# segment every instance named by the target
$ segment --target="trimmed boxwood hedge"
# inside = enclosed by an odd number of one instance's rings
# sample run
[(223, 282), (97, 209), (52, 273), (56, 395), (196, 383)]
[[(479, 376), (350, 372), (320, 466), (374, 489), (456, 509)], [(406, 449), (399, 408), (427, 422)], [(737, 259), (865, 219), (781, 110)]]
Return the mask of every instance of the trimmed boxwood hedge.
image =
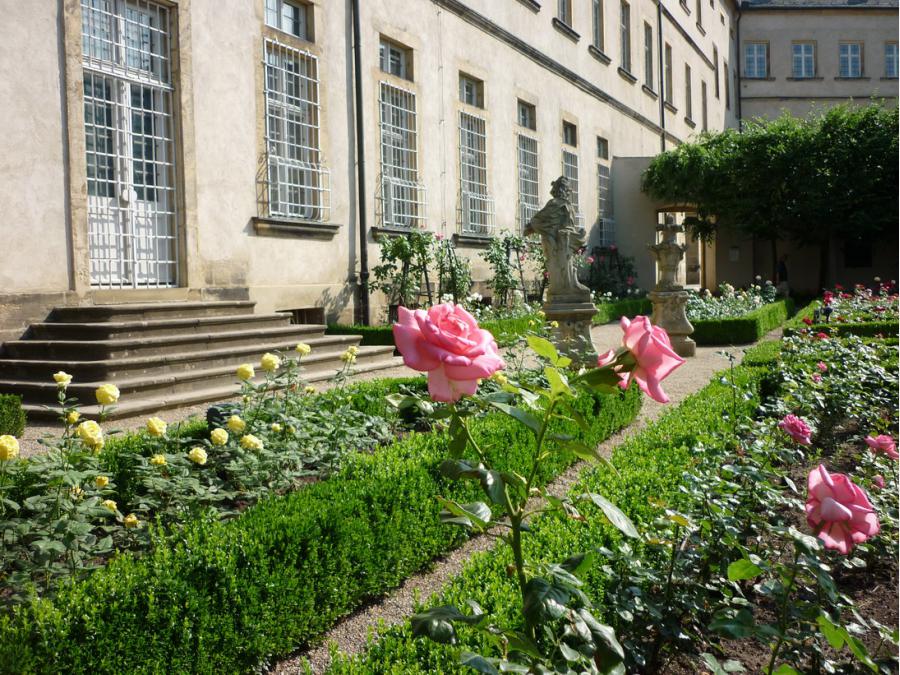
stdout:
[(822, 302), (817, 300), (810, 303), (800, 310), (796, 315), (785, 327), (784, 335), (793, 335), (804, 329), (813, 332), (826, 332), (838, 335), (854, 335), (866, 337), (873, 337), (879, 335), (886, 337), (897, 337), (900, 324), (896, 321), (875, 321), (851, 323), (834, 321), (826, 323), (816, 323), (808, 326), (802, 322), (804, 318), (813, 319), (815, 309), (822, 306)]
[[(83, 579), (66, 582), (52, 599), (35, 599), (0, 616), (0, 672), (122, 673), (233, 672), (254, 670), (268, 656), (285, 654), (318, 637), (342, 616), (393, 587), (438, 556), (459, 545), (466, 537), (460, 530), (439, 524), (437, 494), (463, 501), (475, 500), (478, 490), (473, 484), (445, 481), (436, 469), (446, 455), (447, 437), (444, 432), (414, 433), (371, 454), (353, 455), (334, 477), (282, 496), (275, 496), (248, 509), (240, 517), (224, 522), (201, 518), (173, 532), (156, 531), (154, 550), (139, 558), (125, 553)], [(640, 394), (635, 388), (609, 397), (581, 393), (576, 404), (592, 425), (587, 433), (569, 421), (557, 420), (556, 432), (571, 434), (592, 446), (630, 422), (640, 409)], [(497, 413), (472, 421), (472, 430), (498, 470), (523, 470), (530, 452), (530, 432), (507, 416)], [(575, 460), (569, 453), (558, 452), (539, 478), (543, 484)]]
[(5, 435), (20, 436), (24, 429), (26, 424), (26, 415), (22, 407), (22, 400), (21, 396), (13, 394), (0, 394), (0, 435)]
[(698, 345), (748, 344), (758, 340), (785, 322), (793, 311), (793, 302), (789, 299), (783, 299), (762, 306), (744, 316), (724, 319), (691, 320), (695, 332), (690, 336)]
[[(529, 329), (529, 322), (542, 320), (535, 314), (525, 315), (525, 316), (503, 319), (482, 321), (479, 325), (493, 334), (498, 345), (505, 346), (514, 342)], [(362, 335), (361, 345), (394, 345), (392, 329), (390, 325), (369, 326), (355, 325), (330, 324), (325, 333), (335, 335)]]
[[(731, 386), (715, 377), (708, 385), (615, 449), (611, 458), (616, 471), (601, 464), (584, 471), (569, 494), (576, 495), (588, 491), (601, 493), (629, 515), (638, 528), (660, 516), (660, 503), (676, 510), (687, 497), (680, 491), (683, 472), (691, 470), (696, 446), (701, 444), (710, 452), (723, 451), (723, 434), (731, 428), (730, 414), (735, 401)], [(358, 675), (377, 673), (424, 675), (431, 673), (460, 674), (471, 672), (457, 662), (456, 649), (412, 636), (408, 621), (388, 630), (357, 658), (339, 657), (327, 672)], [(428, 606), (451, 604), (464, 607), (467, 599), (473, 599), (501, 625), (515, 623), (518, 591), (506, 571), (509, 562), (508, 546), (499, 550), (475, 556), (443, 592), (428, 601)], [(578, 507), (587, 520), (583, 522), (552, 515), (536, 519), (525, 542), (527, 560), (557, 562), (577, 553), (608, 545), (620, 535), (604, 518), (600, 510), (582, 502)], [(744, 363), (734, 369), (735, 383), (747, 387), (752, 395), (738, 398), (739, 414), (752, 414), (759, 404), (761, 388), (771, 372), (779, 347), (763, 343), (747, 352)], [(585, 578), (585, 591), (601, 605), (606, 581), (598, 561)], [(463, 649), (477, 651), (487, 646), (477, 642), (481, 635), (467, 630), (460, 635)], [(640, 544), (631, 543), (634, 549), (640, 551)]]
[(619, 320), (623, 316), (630, 318), (640, 315), (649, 315), (652, 311), (652, 304), (649, 299), (645, 298), (639, 299), (623, 299), (608, 303), (603, 303), (597, 306), (597, 312), (593, 319), (593, 324), (600, 325)]

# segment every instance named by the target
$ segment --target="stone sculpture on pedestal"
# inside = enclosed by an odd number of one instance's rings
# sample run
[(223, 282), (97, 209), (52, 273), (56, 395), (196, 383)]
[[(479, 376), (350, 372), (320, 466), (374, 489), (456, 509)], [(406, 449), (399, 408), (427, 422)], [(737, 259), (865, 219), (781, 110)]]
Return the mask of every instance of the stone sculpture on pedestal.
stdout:
[(652, 323), (665, 329), (669, 335), (673, 350), (682, 357), (694, 356), (696, 352), (696, 343), (689, 337), (695, 330), (687, 318), (685, 309), (688, 294), (677, 281), (678, 267), (687, 247), (677, 242), (677, 234), (684, 231), (683, 225), (658, 225), (656, 230), (663, 233), (662, 241), (647, 247), (656, 258), (658, 270), (658, 281), (653, 291), (648, 294), (653, 306)]
[(559, 324), (554, 330), (553, 341), (560, 352), (571, 358), (576, 365), (596, 365), (597, 354), (590, 335), (592, 320), (597, 310), (591, 300), (591, 291), (578, 281), (574, 257), (586, 242), (585, 232), (577, 223), (575, 209), (572, 204), (572, 192), (567, 179), (563, 175), (551, 184), (551, 198), (541, 210), (537, 212), (525, 228), (525, 235), (540, 234), (549, 280), (547, 298), (543, 307), (547, 320)]

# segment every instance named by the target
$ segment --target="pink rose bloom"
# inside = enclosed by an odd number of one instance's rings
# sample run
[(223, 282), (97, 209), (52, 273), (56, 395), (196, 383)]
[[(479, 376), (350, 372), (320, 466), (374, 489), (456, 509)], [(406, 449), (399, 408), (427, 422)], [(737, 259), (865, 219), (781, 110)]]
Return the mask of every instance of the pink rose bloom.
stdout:
[(808, 326), (812, 325), (812, 319), (808, 317), (804, 317), (802, 320), (803, 323)]
[(820, 340), (824, 340), (829, 338), (828, 334), (827, 334), (823, 332), (819, 332), (815, 334), (815, 338)]
[(808, 498), (805, 509), (809, 526), (818, 532), (818, 538), (824, 542), (826, 548), (836, 550), (845, 555), (849, 553), (855, 544), (859, 544), (878, 534), (880, 528), (877, 516), (865, 492), (851, 481), (846, 475), (836, 473), (831, 475), (822, 464), (811, 471), (808, 478)]
[(444, 239), (444, 235), (441, 233), (437, 233), (435, 236), (435, 238), (439, 241)]
[(876, 487), (880, 489), (884, 489), (885, 485), (885, 481), (882, 475), (878, 474), (873, 477), (873, 483)]
[(822, 361), (818, 361), (816, 365), (820, 372), (825, 372), (829, 369), (826, 363)]
[(821, 383), (822, 379), (821, 375), (817, 374), (813, 374), (812, 377), (812, 381), (815, 383)]
[(428, 373), (429, 394), (434, 401), (455, 402), (465, 395), (473, 395), (478, 387), (478, 379), (488, 377), (505, 366), (491, 332), (480, 328), (475, 319), (461, 306), (449, 303), (432, 306), (428, 311), (420, 310), (411, 311), (404, 307), (398, 307), (398, 323), (394, 324), (393, 331), (395, 343), (408, 367)]
[[(636, 363), (632, 371), (620, 373), (620, 386), (626, 388), (632, 379), (637, 382), (643, 392), (658, 402), (666, 403), (670, 400), (660, 386), (660, 382), (686, 361), (674, 352), (667, 332), (662, 328), (651, 324), (649, 317), (640, 316), (630, 320), (623, 316), (619, 321), (623, 331), (623, 344), (631, 353)], [(598, 358), (598, 368), (608, 365), (616, 359), (613, 349)]]
[(617, 247), (614, 243), (609, 246), (609, 250), (612, 251), (617, 251)]
[(594, 258), (593, 256), (588, 256), (586, 259), (587, 263), (592, 264), (593, 264), (595, 259)]
[(630, 276), (629, 275), (626, 279), (626, 283), (629, 287), (630, 286), (634, 284), (634, 277)]
[(882, 434), (875, 437), (870, 436), (865, 438), (867, 445), (876, 453), (883, 452), (891, 458), (895, 460), (900, 459), (900, 455), (897, 451), (895, 441), (891, 436)]
[(811, 429), (802, 419), (792, 414), (788, 414), (778, 423), (778, 427), (784, 431), (796, 442), (802, 445), (811, 445)]

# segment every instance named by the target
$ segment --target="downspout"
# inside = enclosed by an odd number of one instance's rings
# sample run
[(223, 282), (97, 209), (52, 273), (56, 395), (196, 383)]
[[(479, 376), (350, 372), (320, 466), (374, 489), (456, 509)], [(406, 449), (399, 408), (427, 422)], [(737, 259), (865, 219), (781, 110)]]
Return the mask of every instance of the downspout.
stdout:
[(666, 148), (666, 143), (665, 98), (667, 94), (664, 89), (665, 83), (665, 72), (663, 31), (662, 0), (656, 0), (658, 31), (659, 75), (659, 112), (661, 132), (661, 152), (665, 152)]
[(353, 56), (355, 103), (355, 126), (357, 170), (357, 213), (358, 219), (360, 272), (359, 277), (359, 296), (357, 306), (358, 314), (357, 321), (363, 325), (370, 325), (370, 311), (368, 282), (369, 277), (367, 240), (368, 236), (365, 176), (365, 153), (363, 119), (362, 74), (360, 44), (361, 40), (359, 0), (351, 0), (351, 7), (354, 50)]
[(738, 121), (738, 126), (739, 132), (743, 127), (741, 104), (741, 98), (742, 84), (741, 82), (742, 64), (741, 60), (742, 50), (740, 34), (741, 8), (741, 0), (737, 0), (736, 39), (737, 65), (737, 75), (735, 97), (736, 110)]

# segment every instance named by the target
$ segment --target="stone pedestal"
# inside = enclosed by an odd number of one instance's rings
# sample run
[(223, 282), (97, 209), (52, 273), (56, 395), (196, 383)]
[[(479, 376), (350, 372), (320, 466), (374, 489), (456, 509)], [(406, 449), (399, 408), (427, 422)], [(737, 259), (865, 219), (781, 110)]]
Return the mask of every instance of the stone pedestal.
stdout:
[(547, 322), (558, 322), (558, 327), (553, 330), (552, 341), (560, 353), (572, 359), (574, 367), (582, 366), (595, 367), (597, 363), (598, 355), (591, 339), (591, 332), (592, 320), (597, 311), (592, 302), (567, 302), (551, 301), (543, 306)]
[(674, 351), (681, 357), (693, 357), (696, 352), (696, 344), (689, 336), (694, 332), (694, 328), (687, 318), (685, 307), (689, 294), (683, 290), (654, 290), (648, 294), (653, 306), (653, 311), (651, 319), (652, 324), (662, 327), (667, 331)]

